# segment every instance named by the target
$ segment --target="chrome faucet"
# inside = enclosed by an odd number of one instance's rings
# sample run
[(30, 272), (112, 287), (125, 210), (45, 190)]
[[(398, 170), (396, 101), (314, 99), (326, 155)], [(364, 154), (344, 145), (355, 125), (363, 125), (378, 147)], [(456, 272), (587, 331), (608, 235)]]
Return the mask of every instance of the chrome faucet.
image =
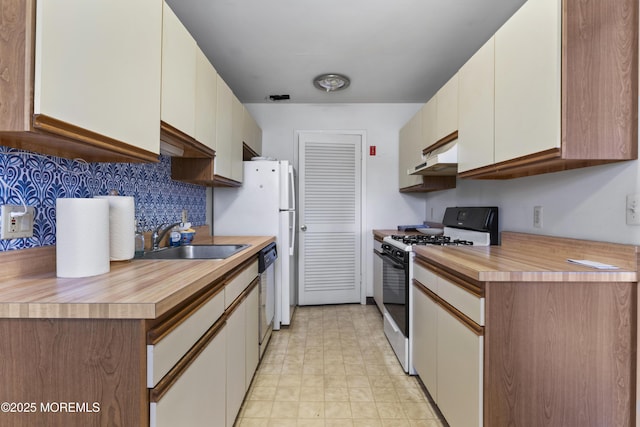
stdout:
[(177, 222), (167, 226), (163, 229), (166, 224), (167, 223), (163, 223), (156, 228), (152, 234), (152, 250), (154, 251), (159, 249), (159, 245), (162, 240), (168, 232), (176, 226), (180, 226), (181, 222)]

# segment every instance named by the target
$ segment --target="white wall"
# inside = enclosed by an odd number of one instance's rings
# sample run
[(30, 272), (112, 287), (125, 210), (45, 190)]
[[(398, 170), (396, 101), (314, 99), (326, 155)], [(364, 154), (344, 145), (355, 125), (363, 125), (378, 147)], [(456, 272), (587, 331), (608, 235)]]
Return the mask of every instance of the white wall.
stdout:
[[(420, 108), (422, 104), (248, 104), (246, 106), (263, 131), (263, 155), (291, 161), (297, 168), (298, 162), (296, 132), (332, 130), (341, 131), (364, 131), (367, 146), (376, 145), (376, 156), (367, 156), (365, 164), (366, 174), (366, 204), (364, 208), (366, 237), (370, 236), (373, 229), (394, 227), (399, 224), (411, 224), (423, 221), (425, 201), (422, 196), (400, 194), (398, 190), (398, 131)], [(372, 284), (372, 238), (366, 238), (367, 246), (363, 248), (366, 257), (364, 282), (369, 296), (373, 295)]]
[[(430, 220), (432, 209), (434, 220), (441, 220), (446, 206), (465, 206), (494, 205), (499, 207), (500, 230), (504, 230), (640, 245), (640, 226), (626, 225), (626, 198), (628, 194), (640, 193), (638, 161), (624, 162), (509, 180), (458, 180), (456, 189), (433, 193), (425, 194), (426, 205), (425, 218)], [(533, 228), (533, 206), (543, 206), (543, 228)]]

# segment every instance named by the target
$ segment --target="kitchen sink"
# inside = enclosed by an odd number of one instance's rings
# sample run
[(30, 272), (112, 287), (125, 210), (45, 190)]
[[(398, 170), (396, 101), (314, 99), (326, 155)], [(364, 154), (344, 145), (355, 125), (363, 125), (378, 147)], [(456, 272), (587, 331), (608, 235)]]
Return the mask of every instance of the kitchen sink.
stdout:
[(143, 259), (161, 259), (165, 260), (176, 259), (198, 259), (223, 260), (237, 253), (250, 246), (247, 244), (213, 244), (211, 245), (190, 245), (174, 247), (164, 248), (155, 251), (145, 252)]

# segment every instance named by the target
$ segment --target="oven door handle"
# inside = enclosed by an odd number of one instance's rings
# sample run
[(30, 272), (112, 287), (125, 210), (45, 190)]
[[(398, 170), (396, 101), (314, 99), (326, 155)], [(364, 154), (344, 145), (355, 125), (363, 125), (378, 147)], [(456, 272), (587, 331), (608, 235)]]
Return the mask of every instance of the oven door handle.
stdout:
[(387, 254), (374, 249), (374, 253), (379, 256), (381, 257), (384, 262), (390, 263), (393, 268), (396, 269), (404, 270), (405, 268), (404, 264), (400, 263), (397, 262), (393, 259)]

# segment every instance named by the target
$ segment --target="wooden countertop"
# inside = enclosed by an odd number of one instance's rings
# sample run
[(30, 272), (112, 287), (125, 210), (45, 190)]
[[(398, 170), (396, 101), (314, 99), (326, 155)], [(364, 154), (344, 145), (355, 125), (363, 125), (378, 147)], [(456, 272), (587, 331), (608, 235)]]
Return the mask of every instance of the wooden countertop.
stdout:
[[(217, 236), (198, 239), (198, 243), (233, 244), (250, 244), (250, 247), (224, 260), (154, 260), (136, 259), (124, 262), (112, 262), (110, 273), (87, 278), (57, 278), (54, 271), (35, 274), (26, 273), (16, 277), (4, 279), (0, 282), (0, 318), (91, 318), (114, 319), (152, 319), (157, 318), (252, 257), (268, 244), (275, 241), (275, 237), (257, 236)], [(53, 247), (39, 248), (38, 254), (50, 251)]]
[[(636, 282), (638, 278), (638, 246), (535, 235), (523, 233), (502, 232), (500, 246), (478, 247), (448, 246), (414, 246), (415, 257), (478, 282)], [(567, 259), (589, 260), (614, 265), (621, 268), (614, 270), (601, 270), (568, 262)]]
[[(638, 280), (638, 250), (637, 246), (511, 232), (501, 232), (501, 245), (484, 247), (442, 246), (415, 246), (414, 251), (417, 257), (475, 281), (483, 282), (490, 281), (569, 281), (578, 282), (605, 281), (634, 282)], [(618, 270), (600, 270), (571, 263), (566, 259), (585, 259), (618, 266)], [(373, 230), (374, 238), (381, 239), (390, 234), (417, 234), (413, 232), (401, 232), (391, 229)]]

